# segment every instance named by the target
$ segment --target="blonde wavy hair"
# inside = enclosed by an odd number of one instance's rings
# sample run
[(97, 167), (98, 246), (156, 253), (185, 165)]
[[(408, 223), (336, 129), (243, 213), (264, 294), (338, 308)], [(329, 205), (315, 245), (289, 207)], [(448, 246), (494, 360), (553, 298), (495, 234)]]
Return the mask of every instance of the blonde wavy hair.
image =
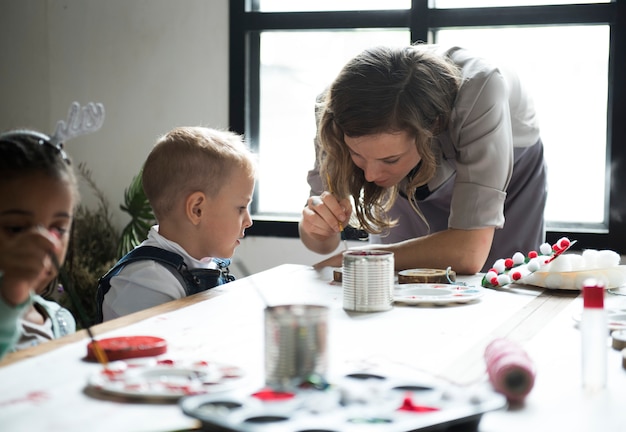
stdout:
[(384, 233), (398, 222), (390, 219), (387, 213), (397, 198), (399, 187), (383, 188), (366, 180), (363, 171), (353, 163), (343, 136), (353, 137), (405, 131), (415, 137), (415, 145), (422, 160), (420, 169), (408, 182), (405, 192), (414, 210), (425, 221), (414, 197), (417, 188), (428, 183), (435, 173), (437, 166), (437, 160), (431, 148), (432, 138), (446, 129), (461, 81), (460, 71), (449, 59), (435, 53), (426, 46), (414, 45), (400, 48), (376, 47), (365, 50), (347, 63), (322, 97), (317, 108), (319, 114), (318, 137), (321, 148), (318, 161), (322, 178), (331, 182), (327, 187), (340, 197), (350, 197), (353, 201), (359, 227), (369, 233), (378, 234)]

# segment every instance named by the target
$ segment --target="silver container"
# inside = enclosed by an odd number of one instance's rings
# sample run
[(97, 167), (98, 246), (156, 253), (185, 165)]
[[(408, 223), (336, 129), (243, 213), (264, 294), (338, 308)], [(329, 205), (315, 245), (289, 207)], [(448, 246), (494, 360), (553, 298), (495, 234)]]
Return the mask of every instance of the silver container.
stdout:
[(327, 306), (294, 304), (266, 307), (265, 312), (265, 367), (266, 385), (276, 389), (284, 389), (295, 388), (313, 376), (325, 376), (327, 369), (327, 336), (328, 310)]
[(346, 251), (343, 255), (343, 272), (342, 277), (343, 299), (343, 308), (348, 311), (367, 312), (385, 311), (390, 310), (393, 306), (394, 272), (394, 257), (393, 252), (378, 250), (367, 250), (363, 251)]

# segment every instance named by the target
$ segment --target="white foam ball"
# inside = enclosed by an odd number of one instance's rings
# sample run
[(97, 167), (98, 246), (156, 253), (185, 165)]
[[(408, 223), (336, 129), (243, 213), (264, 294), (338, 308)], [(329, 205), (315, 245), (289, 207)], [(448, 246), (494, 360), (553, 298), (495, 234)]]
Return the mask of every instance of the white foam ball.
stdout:
[(597, 268), (607, 268), (611, 267), (618, 266), (620, 262), (620, 255), (615, 252), (611, 250), (599, 250), (597, 256)]
[(571, 255), (563, 254), (551, 262), (550, 272), (562, 272), (571, 271), (572, 269), (571, 258), (570, 260)]
[(538, 271), (542, 264), (538, 258), (539, 257), (534, 257), (536, 258), (532, 258), (527, 265), (527, 267), (530, 272), (533, 272)]
[(587, 249), (582, 252), (583, 264), (584, 268), (587, 269), (593, 269), (597, 268), (598, 251), (594, 249)]
[(493, 268), (499, 273), (500, 273), (504, 272), (506, 268), (504, 259), (499, 259), (494, 263)]
[(518, 281), (522, 279), (530, 274), (530, 271), (528, 270), (528, 266), (523, 265), (515, 268), (509, 273), (510, 276), (513, 281)]
[(511, 281), (510, 277), (506, 274), (502, 274), (498, 276), (498, 284), (499, 286), (503, 286), (508, 284), (512, 282)]
[(520, 252), (516, 252), (512, 257), (513, 262), (517, 265), (522, 264), (525, 262), (525, 255)]
[(569, 259), (571, 268), (571, 271), (579, 271), (584, 269), (584, 261), (582, 256), (577, 254), (568, 254)]
[(540, 253), (544, 255), (548, 255), (552, 253), (552, 248), (550, 244), (548, 243), (543, 243), (540, 247)]

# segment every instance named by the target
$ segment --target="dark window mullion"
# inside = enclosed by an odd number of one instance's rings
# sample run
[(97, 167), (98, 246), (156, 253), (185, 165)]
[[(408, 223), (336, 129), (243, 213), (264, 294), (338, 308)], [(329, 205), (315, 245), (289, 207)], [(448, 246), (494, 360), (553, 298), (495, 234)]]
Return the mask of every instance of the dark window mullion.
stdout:
[(229, 114), (229, 125), (230, 129), (243, 134), (245, 131), (245, 124), (244, 109), (246, 102), (246, 63), (245, 40), (245, 32), (241, 25), (244, 19), (244, 0), (234, 0), (230, 1), (229, 18)]
[(429, 27), (431, 27), (429, 23), (430, 15), (430, 10), (428, 6), (428, 0), (412, 0), (410, 24), (411, 40), (412, 43), (420, 41), (427, 42), (428, 38)]
[(607, 172), (611, 179), (607, 182), (610, 187), (609, 224), (609, 231), (611, 238), (609, 249), (620, 250), (622, 254), (626, 254), (626, 141), (626, 123), (623, 118), (626, 111), (626, 85), (623, 80), (626, 75), (626, 0), (619, 0), (614, 3), (616, 7), (615, 22), (611, 25), (610, 44), (610, 55), (608, 91), (608, 112), (609, 116), (607, 124), (608, 129), (607, 140)]
[(349, 11), (327, 12), (288, 12), (266, 13), (258, 12), (245, 14), (245, 29), (250, 30), (313, 30), (355, 28), (408, 28), (410, 10), (386, 10), (384, 11)]
[(429, 17), (429, 25), (434, 28), (455, 27), (490, 26), (549, 25), (576, 24), (609, 23), (614, 22), (616, 15), (616, 3), (607, 3), (605, 4), (565, 5), (531, 6), (451, 9), (431, 9)]

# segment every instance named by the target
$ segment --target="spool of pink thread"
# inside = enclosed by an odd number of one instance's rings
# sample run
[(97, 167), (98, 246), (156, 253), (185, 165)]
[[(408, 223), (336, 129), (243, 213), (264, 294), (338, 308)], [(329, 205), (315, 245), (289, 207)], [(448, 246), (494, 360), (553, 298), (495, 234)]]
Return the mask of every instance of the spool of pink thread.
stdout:
[(498, 338), (492, 341), (486, 348), (484, 353), (484, 357), (490, 381), (494, 389), (505, 396), (509, 402), (513, 402), (517, 403), (522, 402), (528, 394), (533, 388), (536, 374), (533, 362), (524, 350), (516, 343), (507, 339)]

